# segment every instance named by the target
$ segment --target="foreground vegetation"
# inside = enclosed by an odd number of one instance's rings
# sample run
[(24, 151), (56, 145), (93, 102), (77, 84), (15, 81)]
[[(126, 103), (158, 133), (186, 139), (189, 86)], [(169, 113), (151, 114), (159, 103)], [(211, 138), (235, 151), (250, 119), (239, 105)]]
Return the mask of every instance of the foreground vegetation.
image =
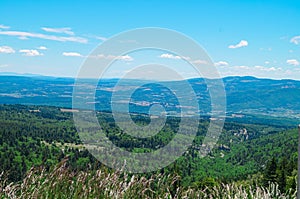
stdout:
[(212, 198), (216, 199), (221, 198), (234, 198), (239, 199), (243, 198), (254, 199), (285, 198), (296, 198), (296, 192), (290, 189), (284, 193), (281, 192), (277, 184), (271, 184), (267, 187), (235, 183), (206, 186), (200, 189), (193, 187), (184, 187), (180, 186), (180, 176), (175, 175), (157, 174), (147, 178), (133, 175), (129, 175), (121, 171), (117, 172), (109, 173), (102, 170), (98, 170), (91, 172), (74, 172), (67, 167), (66, 160), (64, 160), (50, 172), (42, 168), (30, 170), (22, 181), (18, 183), (8, 183), (0, 177), (0, 198), (77, 198), (134, 198), (138, 199), (143, 198)]

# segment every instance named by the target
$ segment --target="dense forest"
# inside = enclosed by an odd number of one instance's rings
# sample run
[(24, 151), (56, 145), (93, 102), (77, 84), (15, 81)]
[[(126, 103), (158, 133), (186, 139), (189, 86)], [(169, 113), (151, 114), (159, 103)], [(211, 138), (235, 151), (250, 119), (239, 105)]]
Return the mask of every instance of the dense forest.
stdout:
[[(24, 183), (24, 179), (30, 179), (29, 173), (39, 173), (42, 169), (46, 178), (60, 167), (64, 167), (69, 176), (73, 176), (72, 180), (84, 173), (92, 178), (94, 174), (100, 171), (107, 175), (117, 175), (119, 179), (126, 175), (127, 180), (134, 179), (139, 180), (143, 179), (147, 180), (154, 179), (157, 184), (155, 176), (169, 176), (162, 181), (168, 185), (168, 180), (176, 179), (172, 185), (171, 195), (175, 194), (176, 190), (186, 190), (190, 189), (197, 190), (216, 186), (221, 187), (226, 185), (235, 186), (255, 186), (268, 188), (273, 182), (281, 193), (289, 193), (296, 190), (297, 162), (297, 147), (298, 137), (297, 130), (289, 125), (284, 125), (284, 121), (277, 125), (268, 123), (266, 118), (264, 123), (258, 117), (251, 122), (227, 120), (220, 138), (215, 148), (205, 158), (200, 158), (199, 151), (209, 123), (209, 118), (201, 118), (198, 132), (193, 144), (184, 155), (168, 166), (156, 172), (135, 175), (131, 174), (122, 174), (107, 167), (92, 156), (82, 143), (72, 120), (72, 113), (58, 107), (42, 106), (0, 105), (0, 175), (0, 191), (10, 183)], [(136, 153), (155, 150), (159, 146), (165, 146), (173, 137), (176, 132), (178, 118), (168, 118), (165, 126), (157, 135), (146, 139), (138, 139), (125, 134), (116, 126), (110, 112), (97, 112), (99, 122), (105, 131), (108, 138), (117, 146)], [(147, 124), (150, 118), (146, 115), (136, 115), (132, 117), (136, 123)], [(154, 184), (150, 186), (159, 186)]]

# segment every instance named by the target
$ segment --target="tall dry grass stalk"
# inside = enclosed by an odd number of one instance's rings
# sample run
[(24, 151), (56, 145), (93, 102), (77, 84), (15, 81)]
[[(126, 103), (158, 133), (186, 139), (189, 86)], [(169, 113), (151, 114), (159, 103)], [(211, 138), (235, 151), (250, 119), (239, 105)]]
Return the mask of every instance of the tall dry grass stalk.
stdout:
[(173, 175), (165, 175), (161, 174), (153, 175), (149, 178), (142, 177), (119, 172), (110, 173), (100, 170), (89, 172), (72, 172), (66, 165), (66, 160), (64, 160), (50, 173), (41, 168), (37, 169), (31, 169), (27, 174), (23, 181), (18, 183), (7, 183), (2, 172), (0, 176), (0, 198), (59, 198), (73, 198), (77, 199), (88, 198), (138, 198), (136, 199), (145, 198), (209, 198), (214, 199), (218, 198), (227, 199), (267, 199), (274, 198), (281, 199), (296, 198), (296, 192), (281, 193), (277, 185), (271, 183), (269, 188), (258, 187), (254, 187), (243, 185), (238, 185), (234, 183), (230, 184), (222, 184), (218, 186), (211, 187), (207, 187), (203, 189), (189, 188), (184, 188), (180, 186), (180, 177)]

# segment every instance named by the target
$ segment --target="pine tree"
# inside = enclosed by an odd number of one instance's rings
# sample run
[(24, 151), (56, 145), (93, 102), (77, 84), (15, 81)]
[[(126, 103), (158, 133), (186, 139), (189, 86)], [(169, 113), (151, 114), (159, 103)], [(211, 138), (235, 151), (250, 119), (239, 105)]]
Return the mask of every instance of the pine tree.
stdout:
[(278, 178), (277, 183), (278, 181), (279, 189), (282, 191), (284, 191), (286, 187), (286, 177), (287, 179), (286, 173), (287, 159), (284, 157), (280, 163), (280, 165), (278, 167)]
[(277, 178), (277, 174), (276, 172), (277, 168), (277, 164), (275, 159), (274, 157), (269, 161), (267, 162), (266, 169), (265, 169), (263, 182), (266, 187), (268, 186), (270, 182), (276, 182)]

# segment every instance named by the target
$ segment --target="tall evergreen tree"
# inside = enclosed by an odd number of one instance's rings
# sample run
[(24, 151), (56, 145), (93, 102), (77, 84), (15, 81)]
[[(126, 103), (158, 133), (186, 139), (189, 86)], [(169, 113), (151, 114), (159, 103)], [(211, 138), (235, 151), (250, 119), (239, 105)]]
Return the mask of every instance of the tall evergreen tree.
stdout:
[(265, 170), (263, 182), (266, 187), (268, 186), (270, 182), (276, 182), (277, 178), (277, 172), (276, 174), (277, 166), (277, 165), (275, 157), (274, 157), (269, 161), (267, 163), (266, 168)]

